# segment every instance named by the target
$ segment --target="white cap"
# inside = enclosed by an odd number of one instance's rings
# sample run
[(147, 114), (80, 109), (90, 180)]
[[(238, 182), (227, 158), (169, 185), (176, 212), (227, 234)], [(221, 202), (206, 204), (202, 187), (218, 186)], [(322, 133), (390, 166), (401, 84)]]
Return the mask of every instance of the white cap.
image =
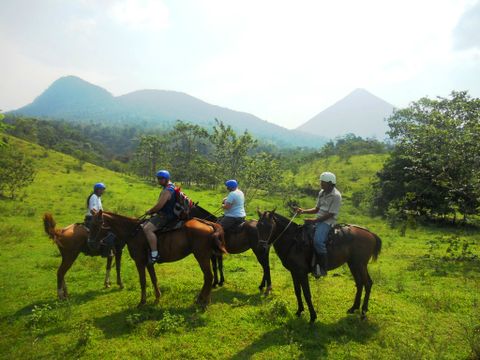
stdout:
[(320, 181), (329, 182), (333, 183), (331, 184), (336, 184), (336, 177), (333, 173), (329, 172), (323, 172), (320, 176)]

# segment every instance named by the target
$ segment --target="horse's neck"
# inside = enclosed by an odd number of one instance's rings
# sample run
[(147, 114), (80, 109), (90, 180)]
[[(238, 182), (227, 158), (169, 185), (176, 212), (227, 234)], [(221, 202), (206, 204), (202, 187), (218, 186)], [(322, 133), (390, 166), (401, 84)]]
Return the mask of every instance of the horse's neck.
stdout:
[[(272, 236), (274, 237), (274, 241), (273, 245), (278, 255), (282, 258), (288, 256), (288, 253), (292, 246), (295, 240), (293, 235), (289, 234), (293, 228), (285, 229), (287, 225), (283, 226), (278, 226), (278, 221), (277, 223), (276, 230)], [(296, 226), (293, 223), (289, 226)]]
[(108, 224), (112, 229), (116, 236), (120, 238), (124, 237), (126, 241), (130, 238), (137, 225), (139, 224), (135, 222), (126, 218), (118, 217), (114, 215), (109, 215), (108, 220)]

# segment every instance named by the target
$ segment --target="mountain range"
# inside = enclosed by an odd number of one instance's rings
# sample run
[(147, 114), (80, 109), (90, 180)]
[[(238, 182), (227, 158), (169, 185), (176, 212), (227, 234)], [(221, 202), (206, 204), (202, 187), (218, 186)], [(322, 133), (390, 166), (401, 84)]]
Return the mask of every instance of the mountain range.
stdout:
[[(40, 118), (59, 119), (75, 122), (113, 124), (137, 124), (143, 127), (171, 127), (177, 119), (208, 127), (215, 123), (216, 118), (240, 132), (247, 130), (260, 139), (281, 146), (297, 146), (320, 147), (330, 138), (348, 133), (354, 133), (358, 135), (383, 137), (385, 128), (382, 118), (394, 107), (364, 90), (356, 90), (345, 98), (327, 109), (296, 129), (290, 130), (261, 119), (251, 114), (213, 105), (181, 92), (161, 90), (141, 90), (115, 97), (105, 89), (74, 76), (66, 76), (55, 81), (30, 104), (11, 112), (15, 114)], [(366, 128), (373, 130), (365, 132)]]

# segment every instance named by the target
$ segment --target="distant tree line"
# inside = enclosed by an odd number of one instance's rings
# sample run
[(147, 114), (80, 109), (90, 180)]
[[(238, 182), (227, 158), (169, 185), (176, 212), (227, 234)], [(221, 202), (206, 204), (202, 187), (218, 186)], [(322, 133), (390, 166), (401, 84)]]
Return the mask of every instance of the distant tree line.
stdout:
[(395, 146), (383, 169), (378, 174), (378, 180), (375, 185), (375, 196), (373, 202), (376, 213), (405, 219), (409, 216), (432, 218), (449, 218), (455, 222), (459, 214), (465, 221), (469, 216), (478, 214), (480, 206), (480, 99), (470, 97), (467, 92), (452, 92), (449, 97), (436, 99), (422, 98), (405, 109), (397, 110), (388, 120), (390, 128), (389, 135), (393, 139)]

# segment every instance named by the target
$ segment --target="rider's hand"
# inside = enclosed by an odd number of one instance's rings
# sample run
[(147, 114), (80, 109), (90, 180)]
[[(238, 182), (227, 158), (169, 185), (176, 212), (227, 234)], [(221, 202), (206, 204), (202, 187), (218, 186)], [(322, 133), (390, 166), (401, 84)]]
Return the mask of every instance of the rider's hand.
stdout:
[(303, 213), (303, 209), (299, 207), (294, 207), (294, 209), (297, 214), (301, 214)]

